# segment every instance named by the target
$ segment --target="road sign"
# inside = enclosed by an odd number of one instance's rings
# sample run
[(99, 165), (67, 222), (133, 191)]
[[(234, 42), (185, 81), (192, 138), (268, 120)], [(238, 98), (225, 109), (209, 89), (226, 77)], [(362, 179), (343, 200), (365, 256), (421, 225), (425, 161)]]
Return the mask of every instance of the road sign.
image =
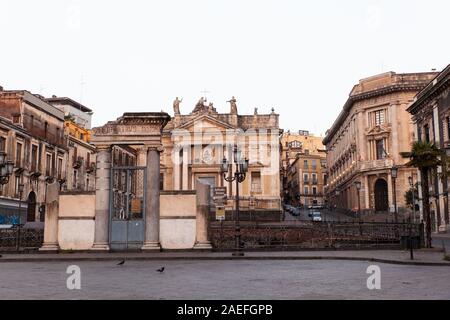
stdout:
[(216, 206), (216, 220), (223, 221), (225, 220), (225, 207), (223, 206)]
[(214, 201), (217, 206), (223, 206), (226, 199), (226, 187), (214, 187), (214, 195), (213, 197)]

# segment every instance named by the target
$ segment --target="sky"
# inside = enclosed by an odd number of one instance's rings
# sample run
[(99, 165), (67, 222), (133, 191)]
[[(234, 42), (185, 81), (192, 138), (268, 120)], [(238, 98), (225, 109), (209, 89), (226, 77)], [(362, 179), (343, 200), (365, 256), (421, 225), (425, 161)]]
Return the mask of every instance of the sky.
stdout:
[(0, 85), (7, 89), (24, 89), (46, 96), (69, 96), (94, 110), (93, 125), (98, 127), (128, 111), (165, 111), (173, 115), (172, 101), (177, 96), (183, 99), (180, 109), (183, 114), (190, 113), (201, 96), (205, 96), (221, 113), (229, 112), (228, 100), (235, 95), (239, 114), (252, 114), (256, 106), (260, 114), (270, 113), (272, 107), (280, 116), (280, 127), (286, 130), (306, 130), (323, 136), (341, 110), (352, 88), (360, 79), (384, 72), (418, 72), (442, 69), (450, 63), (450, 49), (448, 17), (450, 0), (438, 0), (327, 0), (304, 1), (298, 0), (154, 0), (103, 1), (99, 0), (0, 0)]

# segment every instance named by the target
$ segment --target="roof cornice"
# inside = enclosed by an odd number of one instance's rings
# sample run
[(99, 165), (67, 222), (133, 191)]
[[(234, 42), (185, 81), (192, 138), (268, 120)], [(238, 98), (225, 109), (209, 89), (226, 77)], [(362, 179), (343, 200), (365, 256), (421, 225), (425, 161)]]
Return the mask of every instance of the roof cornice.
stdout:
[(417, 113), (431, 101), (442, 93), (446, 89), (450, 86), (450, 65), (449, 65), (439, 74), (424, 88), (416, 95), (415, 100), (406, 110), (413, 115), (417, 114)]

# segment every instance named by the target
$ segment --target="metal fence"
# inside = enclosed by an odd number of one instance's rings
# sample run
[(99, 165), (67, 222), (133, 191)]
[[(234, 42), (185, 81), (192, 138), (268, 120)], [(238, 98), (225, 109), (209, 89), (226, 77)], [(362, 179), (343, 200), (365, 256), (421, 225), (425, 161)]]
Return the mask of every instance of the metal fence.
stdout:
[(19, 228), (18, 226), (14, 226), (10, 228), (4, 228), (0, 229), (0, 251), (14, 251), (18, 249), (21, 250), (30, 250), (37, 249), (42, 246), (44, 235), (44, 229), (26, 228)]
[[(398, 248), (407, 239), (411, 238), (419, 245), (423, 243), (423, 225), (419, 224), (405, 223), (354, 222), (306, 222), (284, 223), (242, 223), (240, 227), (241, 233), (241, 247), (248, 250), (266, 250), (270, 249), (283, 250), (314, 249), (321, 249), (384, 248)], [(213, 222), (210, 226), (211, 241), (214, 249), (220, 251), (234, 250), (236, 229), (233, 222)]]

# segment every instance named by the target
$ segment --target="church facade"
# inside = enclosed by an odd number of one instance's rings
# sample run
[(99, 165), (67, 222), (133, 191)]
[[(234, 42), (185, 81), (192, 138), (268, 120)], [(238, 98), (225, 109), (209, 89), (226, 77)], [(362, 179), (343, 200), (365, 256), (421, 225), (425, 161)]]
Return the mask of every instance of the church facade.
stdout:
[[(162, 137), (163, 151), (161, 155), (161, 190), (195, 190), (199, 181), (210, 185), (213, 197), (214, 187), (225, 187), (227, 196), (226, 205), (226, 219), (233, 219), (234, 215), (236, 188), (235, 182), (226, 182), (220, 171), (220, 165), (224, 158), (228, 162), (234, 163), (233, 149), (237, 147), (242, 154), (242, 158), (249, 159), (249, 168), (244, 182), (239, 184), (241, 219), (260, 217), (275, 219), (281, 218), (280, 175), (280, 157), (279, 138), (281, 132), (279, 126), (279, 115), (273, 111), (269, 114), (259, 114), (256, 108), (253, 115), (238, 115), (236, 100), (234, 96), (230, 101), (230, 113), (218, 113), (216, 109), (212, 103), (207, 104), (205, 99), (201, 98), (189, 114), (180, 114), (180, 101), (177, 97), (173, 104), (174, 116), (164, 128)], [(210, 204), (214, 212), (214, 203)]]

